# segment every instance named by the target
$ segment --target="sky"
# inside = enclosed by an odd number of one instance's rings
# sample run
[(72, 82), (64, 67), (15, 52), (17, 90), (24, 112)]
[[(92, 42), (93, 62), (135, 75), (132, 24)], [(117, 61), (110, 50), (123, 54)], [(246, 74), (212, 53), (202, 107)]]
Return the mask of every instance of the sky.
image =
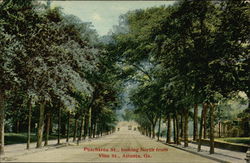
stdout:
[(118, 24), (119, 16), (129, 11), (130, 10), (141, 9), (145, 9), (151, 7), (165, 5), (170, 5), (174, 3), (173, 1), (52, 1), (51, 6), (52, 7), (58, 6), (63, 8), (64, 13), (74, 15), (78, 17), (84, 22), (91, 22), (99, 35), (105, 35), (111, 30), (113, 26)]

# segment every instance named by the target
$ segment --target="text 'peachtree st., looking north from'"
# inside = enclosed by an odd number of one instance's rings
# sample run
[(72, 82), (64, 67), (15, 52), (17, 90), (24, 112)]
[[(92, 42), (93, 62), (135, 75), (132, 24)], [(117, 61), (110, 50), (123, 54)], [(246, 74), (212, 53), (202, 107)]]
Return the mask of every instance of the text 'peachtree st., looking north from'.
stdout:
[(158, 147), (154, 148), (132, 148), (134, 147), (128, 148), (96, 148), (84, 147), (83, 150), (89, 152), (164, 152), (168, 151), (168, 148), (156, 148)]

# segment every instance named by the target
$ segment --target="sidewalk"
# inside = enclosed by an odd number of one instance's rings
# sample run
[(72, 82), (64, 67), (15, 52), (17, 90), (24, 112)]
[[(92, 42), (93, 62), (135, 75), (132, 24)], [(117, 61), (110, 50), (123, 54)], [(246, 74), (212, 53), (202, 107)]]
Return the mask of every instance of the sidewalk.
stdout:
[[(197, 152), (197, 148), (198, 148), (197, 144), (191, 143), (188, 144), (188, 147), (184, 147), (184, 146), (182, 141), (181, 145), (171, 144), (166, 144), (168, 145), (185, 151), (200, 155), (207, 158), (212, 159), (219, 162), (239, 163), (246, 163), (246, 161), (244, 160), (246, 157), (246, 153), (243, 152), (239, 152), (227, 150), (223, 149), (215, 148), (215, 154), (209, 154), (209, 151), (210, 147), (208, 146), (201, 146), (201, 152)], [(160, 137), (160, 141), (165, 144), (165, 139), (161, 138)]]
[[(28, 151), (26, 148), (26, 143), (19, 144), (5, 145), (4, 150), (5, 150), (4, 155), (3, 154), (0, 158), (0, 161), (11, 161), (12, 159), (12, 157), (17, 156), (24, 155), (29, 153), (33, 153), (41, 151), (45, 151), (50, 149), (53, 148), (64, 146), (66, 145), (66, 139), (61, 139), (61, 144), (59, 145), (57, 145), (57, 140), (49, 140), (48, 142), (48, 146), (44, 146), (41, 148), (36, 148), (36, 142), (30, 143), (30, 148)], [(44, 142), (43, 143), (44, 145)]]
[[(11, 161), (15, 156), (19, 156), (28, 154), (33, 153), (44, 151), (46, 151), (50, 149), (53, 149), (68, 146), (66, 145), (75, 143), (76, 145), (77, 141), (73, 142), (73, 138), (70, 138), (68, 143), (66, 142), (66, 138), (62, 139), (60, 139), (60, 143), (58, 146), (57, 141), (57, 139), (53, 140), (49, 140), (48, 142), (48, 146), (44, 146), (41, 148), (36, 148), (36, 142), (30, 143), (30, 148), (28, 151), (26, 148), (26, 143), (18, 144), (6, 145), (4, 149), (5, 151), (4, 155), (0, 156), (0, 162), (3, 161)], [(88, 139), (88, 137), (85, 139), (81, 140), (81, 142), (93, 140), (96, 138)], [(44, 145), (44, 140), (43, 143), (42, 145)]]

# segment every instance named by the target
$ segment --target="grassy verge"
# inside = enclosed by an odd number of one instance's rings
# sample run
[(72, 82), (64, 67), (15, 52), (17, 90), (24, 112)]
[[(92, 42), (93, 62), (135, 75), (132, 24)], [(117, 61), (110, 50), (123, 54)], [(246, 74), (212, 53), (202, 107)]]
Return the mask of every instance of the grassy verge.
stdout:
[(241, 144), (250, 145), (250, 137), (230, 137), (226, 138), (218, 138), (214, 139), (216, 140), (224, 142), (228, 142), (230, 143)]
[[(5, 145), (15, 144), (26, 143), (27, 141), (27, 133), (5, 133)], [(35, 133), (31, 133), (31, 140), (29, 141), (33, 142), (36, 142), (37, 138)], [(49, 138), (50, 140), (57, 139), (57, 135), (50, 135)], [(61, 136), (61, 138), (66, 138), (65, 136)]]

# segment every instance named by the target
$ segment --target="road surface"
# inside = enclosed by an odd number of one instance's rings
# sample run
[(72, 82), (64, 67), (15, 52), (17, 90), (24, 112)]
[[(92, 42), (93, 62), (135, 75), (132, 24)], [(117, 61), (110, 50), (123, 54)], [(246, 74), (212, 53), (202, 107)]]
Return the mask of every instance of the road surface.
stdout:
[(10, 161), (17, 162), (81, 162), (155, 162), (168, 162), (189, 163), (187, 162), (196, 163), (210, 163), (214, 162), (214, 161), (171, 147), (165, 145), (142, 135), (136, 131), (124, 130), (113, 133), (115, 134), (105, 136), (101, 138), (94, 140), (83, 142), (78, 146), (76, 145), (70, 145), (65, 147), (52, 149), (45, 151), (35, 153), (31, 153), (21, 156), (17, 156)]

